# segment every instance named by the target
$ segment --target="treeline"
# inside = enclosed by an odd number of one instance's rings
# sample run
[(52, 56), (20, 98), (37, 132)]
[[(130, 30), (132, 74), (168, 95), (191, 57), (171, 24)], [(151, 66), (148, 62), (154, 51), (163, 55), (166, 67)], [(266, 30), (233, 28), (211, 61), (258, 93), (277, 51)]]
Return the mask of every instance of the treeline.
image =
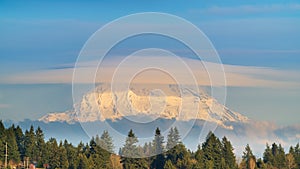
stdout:
[(132, 169), (138, 168), (147, 169), (178, 169), (253, 169), (259, 168), (264, 169), (300, 169), (300, 148), (298, 143), (295, 147), (291, 147), (287, 154), (280, 144), (267, 145), (262, 158), (256, 159), (249, 145), (246, 146), (240, 163), (237, 163), (237, 159), (233, 151), (233, 147), (230, 141), (225, 137), (220, 140), (211, 131), (207, 136), (206, 141), (200, 145), (195, 152), (189, 151), (181, 141), (177, 128), (171, 128), (166, 139), (162, 136), (158, 127), (154, 133), (156, 135), (152, 141), (141, 146), (133, 130), (130, 130), (123, 147), (119, 149), (119, 155), (113, 155), (114, 146), (112, 138), (106, 130), (99, 136), (92, 138), (88, 144), (79, 143), (76, 147), (66, 140), (58, 142), (54, 137), (45, 142), (43, 131), (38, 127), (36, 130), (32, 125), (29, 130), (23, 132), (21, 128), (13, 125), (6, 129), (0, 120), (0, 165), (4, 167), (5, 159), (5, 147), (7, 142), (8, 152), (8, 167), (23, 168), (27, 166), (27, 161), (39, 168), (64, 169), (101, 169), (99, 168)]

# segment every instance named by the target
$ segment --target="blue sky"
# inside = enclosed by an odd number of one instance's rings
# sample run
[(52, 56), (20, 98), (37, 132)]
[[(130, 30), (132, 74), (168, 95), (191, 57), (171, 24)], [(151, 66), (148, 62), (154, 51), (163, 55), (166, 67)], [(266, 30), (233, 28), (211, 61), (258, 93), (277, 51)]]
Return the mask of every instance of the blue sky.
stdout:
[[(5, 119), (20, 120), (27, 118), (35, 119), (50, 111), (64, 111), (71, 107), (71, 89), (70, 84), (42, 84), (34, 82), (24, 85), (20, 81), (13, 84), (5, 79), (27, 72), (36, 72), (60, 68), (74, 64), (83, 45), (90, 36), (103, 25), (122, 16), (139, 12), (164, 12), (183, 17), (197, 26), (208, 36), (218, 51), (221, 59), (224, 64), (240, 66), (265, 67), (273, 70), (286, 71), (286, 77), (282, 76), (270, 77), (264, 74), (255, 74), (264, 79), (272, 79), (280, 82), (285, 81), (291, 81), (299, 84), (299, 76), (290, 76), (290, 72), (300, 75), (300, 3), (296, 1), (268, 1), (190, 1), (186, 2), (180, 1), (128, 1), (124, 3), (117, 1), (92, 1), (85, 3), (78, 1), (50, 1), (11, 1), (0, 1), (0, 111), (0, 117)], [(274, 89), (266, 87), (256, 87), (234, 86), (228, 90), (228, 105), (234, 109), (252, 118), (274, 121), (283, 124), (296, 123), (295, 116), (300, 118), (299, 107), (295, 100), (300, 100), (299, 88), (286, 86)], [(51, 95), (51, 97), (39, 99), (40, 95)], [(128, 48), (137, 47), (137, 43), (131, 43)], [(54, 102), (51, 107), (47, 107), (47, 102)], [(32, 100), (26, 99), (26, 95), (32, 95)], [(39, 107), (32, 105), (44, 105)], [(273, 115), (271, 119), (269, 114)]]

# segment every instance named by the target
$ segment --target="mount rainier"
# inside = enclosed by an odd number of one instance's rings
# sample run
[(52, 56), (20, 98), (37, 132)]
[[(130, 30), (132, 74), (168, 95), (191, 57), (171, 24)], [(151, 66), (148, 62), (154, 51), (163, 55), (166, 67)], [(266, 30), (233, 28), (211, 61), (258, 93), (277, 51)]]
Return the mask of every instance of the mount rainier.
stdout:
[(193, 91), (189, 88), (184, 88), (180, 91), (177, 85), (145, 85), (139, 84), (131, 85), (128, 90), (120, 91), (111, 91), (110, 85), (106, 84), (100, 84), (94, 90), (87, 93), (83, 96), (80, 102), (75, 104), (74, 109), (64, 112), (52, 113), (48, 114), (38, 120), (48, 123), (57, 121), (70, 123), (79, 122), (90, 122), (110, 120), (116, 120), (129, 117), (134, 119), (136, 115), (140, 121), (142, 116), (149, 121), (159, 118), (168, 119), (173, 119), (185, 121), (192, 120), (202, 120), (216, 123), (221, 126), (227, 128), (232, 128), (232, 126), (227, 126), (225, 122), (239, 122), (246, 123), (250, 120), (242, 115), (229, 109), (207, 94), (204, 90)]

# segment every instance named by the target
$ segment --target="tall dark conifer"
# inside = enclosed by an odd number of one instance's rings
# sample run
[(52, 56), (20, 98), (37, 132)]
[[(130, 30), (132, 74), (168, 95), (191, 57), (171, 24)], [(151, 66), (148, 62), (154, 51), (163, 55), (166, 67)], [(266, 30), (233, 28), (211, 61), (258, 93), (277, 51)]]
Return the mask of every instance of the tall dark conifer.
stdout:
[[(44, 156), (45, 151), (45, 147), (44, 134), (41, 128), (39, 127), (38, 127), (35, 132), (35, 140), (36, 148), (35, 146), (36, 151), (35, 152), (35, 156), (34, 160), (37, 161), (41, 161), (43, 154)], [(43, 164), (39, 164), (39, 165), (41, 168)]]
[(221, 148), (222, 146), (220, 140), (211, 132), (207, 135), (206, 142), (204, 142), (202, 146), (203, 152), (203, 161), (206, 169), (211, 167), (216, 168), (220, 168), (221, 162), (221, 157), (222, 153)]
[(164, 149), (164, 145), (163, 147), (164, 141), (164, 140), (163, 136), (162, 136), (159, 128), (157, 128), (155, 132), (155, 136), (153, 142), (153, 154), (155, 155), (152, 159), (152, 161), (151, 168), (155, 169), (159, 169), (164, 167), (165, 160)]
[(267, 143), (266, 146), (266, 148), (263, 154), (263, 162), (267, 164), (268, 162), (268, 164), (272, 164), (274, 160), (274, 159), (271, 148), (270, 147)]
[(8, 129), (7, 128), (6, 133), (7, 139), (5, 141), (8, 145), (8, 157), (9, 161), (12, 161), (14, 163), (19, 163), (20, 161), (20, 154), (18, 150), (18, 146), (17, 144), (15, 135), (14, 130), (15, 129), (14, 125), (12, 126)]
[(224, 166), (222, 168), (230, 169), (234, 169), (237, 168), (236, 159), (235, 154), (234, 156), (233, 149), (234, 151), (233, 147), (230, 142), (226, 137), (223, 137), (222, 142), (222, 157), (223, 161), (222, 161)]
[(25, 146), (25, 155), (32, 163), (35, 159), (36, 150), (35, 137), (35, 133), (34, 128), (35, 127), (31, 126), (29, 131), (26, 130), (25, 133), (24, 148)]

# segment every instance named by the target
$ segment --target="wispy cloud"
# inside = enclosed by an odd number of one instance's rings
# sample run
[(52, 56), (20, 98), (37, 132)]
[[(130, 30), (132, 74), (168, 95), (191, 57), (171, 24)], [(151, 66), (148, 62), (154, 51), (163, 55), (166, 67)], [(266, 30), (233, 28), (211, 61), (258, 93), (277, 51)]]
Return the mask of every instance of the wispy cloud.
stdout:
[(277, 12), (292, 11), (296, 11), (300, 9), (300, 4), (295, 3), (293, 4), (278, 4), (258, 5), (249, 5), (233, 6), (227, 7), (229, 6), (223, 7), (225, 6), (213, 6), (208, 8), (204, 10), (191, 10), (192, 13), (205, 13), (209, 14), (228, 15), (247, 14), (251, 14), (270, 13)]
[(10, 104), (0, 104), (0, 108), (9, 108), (10, 106)]
[[(226, 76), (227, 86), (256, 87), (295, 87), (300, 86), (300, 74), (296, 71), (278, 70), (265, 67), (243, 66), (227, 65), (223, 64)], [(6, 77), (2, 77), (0, 83), (23, 83), (27, 84), (44, 83), (72, 83), (72, 78), (74, 69), (69, 65), (64, 65), (59, 69), (51, 69), (17, 74)], [(184, 61), (191, 70), (199, 85), (212, 85), (209, 77), (216, 77), (223, 76), (223, 73), (214, 68), (221, 66), (219, 64), (206, 62), (204, 63), (197, 60), (187, 58), (183, 58)], [(182, 70), (177, 67), (175, 62), (167, 58), (161, 57), (151, 57), (147, 58), (143, 57), (142, 59), (137, 59), (134, 63), (130, 63), (127, 65), (123, 65), (121, 74), (125, 77), (129, 72), (134, 71), (135, 65), (140, 65), (144, 63), (149, 63), (154, 61), (158, 61), (168, 63), (168, 71), (173, 73), (184, 79), (186, 75), (182, 73)], [(101, 64), (96, 75), (96, 82), (111, 82), (112, 78), (120, 60), (109, 60)], [(88, 80), (87, 75), (95, 74), (96, 67), (98, 62), (88, 62), (78, 64), (77, 71), (81, 73), (78, 83), (92, 83)], [(174, 83), (167, 80), (164, 81), (157, 77), (157, 74), (150, 72), (139, 78), (134, 82), (141, 83)], [(127, 79), (118, 79), (119, 82)], [(210, 70), (209, 75), (206, 69)], [(216, 85), (223, 85), (221, 84), (213, 84)]]

